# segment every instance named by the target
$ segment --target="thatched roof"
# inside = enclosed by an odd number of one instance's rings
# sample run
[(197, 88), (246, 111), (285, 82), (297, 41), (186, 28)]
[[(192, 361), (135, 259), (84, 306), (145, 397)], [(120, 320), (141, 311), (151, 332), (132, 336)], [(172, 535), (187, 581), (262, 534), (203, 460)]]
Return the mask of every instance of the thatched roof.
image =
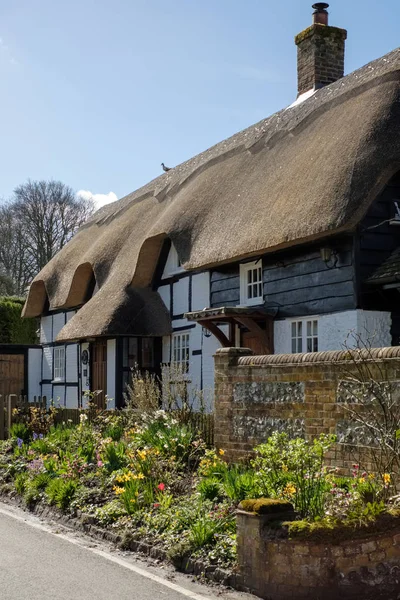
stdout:
[(396, 283), (400, 284), (400, 246), (391, 254), (387, 260), (382, 263), (366, 281), (368, 283), (376, 285), (382, 285)]
[[(52, 309), (69, 307), (76, 296), (76, 290), (86, 285), (89, 269), (82, 267), (85, 263), (91, 265), (100, 290), (68, 324), (68, 335), (75, 338), (86, 337), (88, 331), (102, 335), (102, 325), (108, 314), (117, 312), (122, 294), (132, 285), (140, 288), (149, 286), (164, 238), (171, 238), (186, 269), (200, 269), (295, 245), (354, 228), (388, 180), (400, 168), (400, 50), (396, 50), (317, 92), (303, 103), (280, 112), (237, 134), (162, 175), (137, 191), (114, 203), (103, 207), (49, 263), (34, 280), (25, 308), (25, 316), (38, 316), (43, 309), (46, 293)], [(63, 330), (59, 339), (65, 339)]]

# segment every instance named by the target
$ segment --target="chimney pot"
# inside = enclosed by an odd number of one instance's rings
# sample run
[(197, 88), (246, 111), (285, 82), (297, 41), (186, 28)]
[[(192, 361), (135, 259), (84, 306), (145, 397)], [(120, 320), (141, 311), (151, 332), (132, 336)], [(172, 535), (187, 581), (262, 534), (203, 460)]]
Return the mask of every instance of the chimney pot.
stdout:
[(329, 3), (313, 3), (313, 24), (297, 35), (294, 39), (298, 49), (298, 92), (299, 96), (311, 90), (316, 90), (340, 79), (344, 74), (345, 41), (347, 37), (347, 31), (336, 27), (328, 26), (328, 9)]
[(313, 23), (315, 24), (319, 24), (328, 25), (328, 13), (326, 9), (330, 7), (328, 3), (316, 3), (311, 6), (314, 10), (313, 17)]

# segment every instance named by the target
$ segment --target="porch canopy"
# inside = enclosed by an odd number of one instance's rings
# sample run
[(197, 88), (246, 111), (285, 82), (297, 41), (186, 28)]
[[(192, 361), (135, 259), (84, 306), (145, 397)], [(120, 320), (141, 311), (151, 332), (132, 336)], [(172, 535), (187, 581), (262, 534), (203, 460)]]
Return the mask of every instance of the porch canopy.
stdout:
[[(272, 353), (273, 351), (273, 319), (277, 310), (269, 310), (263, 307), (218, 307), (204, 309), (200, 311), (189, 312), (184, 315), (188, 321), (194, 321), (198, 323), (213, 334), (218, 340), (223, 347), (236, 347), (236, 329), (235, 325), (246, 328), (252, 335), (260, 340), (260, 343)], [(229, 332), (227, 336), (217, 325), (225, 325), (229, 324)]]
[(400, 246), (373, 272), (373, 273), (366, 281), (367, 283), (372, 285), (381, 286), (385, 289), (396, 288), (400, 288)]

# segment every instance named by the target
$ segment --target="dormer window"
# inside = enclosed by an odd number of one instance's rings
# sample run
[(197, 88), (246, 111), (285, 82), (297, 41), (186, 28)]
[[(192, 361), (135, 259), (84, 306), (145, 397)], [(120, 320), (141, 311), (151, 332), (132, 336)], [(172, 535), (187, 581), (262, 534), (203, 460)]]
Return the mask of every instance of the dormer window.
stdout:
[(182, 265), (175, 246), (172, 243), (170, 249), (168, 256), (163, 275), (163, 278), (166, 278), (176, 274), (180, 273), (185, 270)]
[(262, 264), (261, 259), (257, 261), (243, 264), (240, 265), (240, 305), (258, 305), (263, 303), (263, 292), (262, 269)]

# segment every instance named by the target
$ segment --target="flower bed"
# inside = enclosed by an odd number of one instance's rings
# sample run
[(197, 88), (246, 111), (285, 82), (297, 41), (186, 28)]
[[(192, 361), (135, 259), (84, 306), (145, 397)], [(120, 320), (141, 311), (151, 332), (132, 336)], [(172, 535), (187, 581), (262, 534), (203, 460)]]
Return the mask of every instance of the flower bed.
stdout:
[(228, 567), (235, 562), (235, 508), (243, 496), (236, 497), (230, 478), (231, 469), (222, 461), (223, 451), (210, 450), (192, 429), (163, 411), (158, 411), (148, 416), (134, 417), (128, 410), (117, 415), (103, 414), (90, 422), (83, 411), (78, 427), (68, 423), (51, 427), (47, 434), (35, 432), (25, 423), (14, 424), (11, 439), (0, 445), (0, 481), (15, 490), (29, 508), (41, 502), (54, 506), (68, 514), (84, 513), (86, 519), (121, 536), (123, 545), (128, 546), (134, 539), (162, 548), (177, 566), (188, 558), (201, 559), (205, 565)]
[[(86, 523), (106, 529), (118, 538), (122, 547), (133, 548), (143, 544), (157, 548), (179, 568), (199, 560), (207, 568), (230, 568), (236, 563), (236, 510), (240, 502), (248, 514), (279, 514), (279, 538), (316, 540), (331, 543), (341, 539), (352, 539), (380, 530), (381, 522), (386, 527), (397, 527), (399, 514), (393, 494), (396, 490), (392, 473), (366, 473), (356, 463), (351, 477), (342, 477), (338, 470), (325, 467), (325, 457), (335, 438), (324, 435), (311, 442), (276, 433), (264, 444), (257, 448), (251, 464), (227, 465), (224, 461), (224, 451), (207, 448), (199, 435), (173, 415), (162, 411), (139, 413), (126, 410), (119, 413), (104, 413), (90, 420), (83, 411), (79, 425), (68, 423), (51, 426), (51, 419), (39, 418), (15, 424), (11, 430), (12, 438), (0, 444), (0, 483), (16, 492), (30, 509), (40, 503), (56, 507), (68, 515), (83, 515)], [(281, 521), (291, 521), (282, 527)]]

